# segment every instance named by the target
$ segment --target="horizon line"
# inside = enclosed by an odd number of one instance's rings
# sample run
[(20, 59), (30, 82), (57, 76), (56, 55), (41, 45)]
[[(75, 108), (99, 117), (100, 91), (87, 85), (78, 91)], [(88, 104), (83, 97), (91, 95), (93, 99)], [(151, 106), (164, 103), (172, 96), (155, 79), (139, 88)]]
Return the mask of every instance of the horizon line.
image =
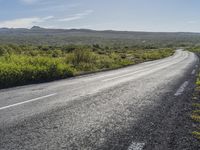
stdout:
[(22, 28), (24, 27), (18, 28), (14, 28), (4, 27), (0, 27), (0, 29), (22, 29), (33, 30), (34, 28), (37, 29), (35, 28), (40, 29), (59, 30), (85, 30), (96, 31), (101, 32), (106, 31), (121, 32), (139, 32), (154, 33), (195, 33), (199, 34), (200, 32), (190, 31), (192, 32), (188, 31), (153, 31), (137, 30), (124, 30), (108, 29), (103, 29), (97, 30), (99, 29), (83, 28), (52, 28), (37, 26), (33, 26), (29, 28)]

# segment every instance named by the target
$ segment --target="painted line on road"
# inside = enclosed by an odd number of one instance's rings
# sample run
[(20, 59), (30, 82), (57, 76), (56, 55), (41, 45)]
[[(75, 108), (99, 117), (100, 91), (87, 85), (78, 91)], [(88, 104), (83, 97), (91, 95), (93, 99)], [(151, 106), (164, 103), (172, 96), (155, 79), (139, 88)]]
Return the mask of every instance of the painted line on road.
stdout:
[[(132, 75), (136, 75), (134, 74), (145, 72), (145, 70), (140, 70), (126, 74), (118, 76), (115, 77), (102, 80), (102, 82), (105, 82), (110, 81), (124, 77), (125, 77)], [(181, 59), (180, 61), (175, 61), (174, 63), (170, 63), (166, 64), (163, 66), (159, 67), (156, 69), (149, 70), (151, 71), (148, 73), (151, 73), (159, 70), (170, 66), (172, 65), (180, 62), (184, 60)], [(148, 69), (147, 67), (146, 69)]]
[(182, 95), (182, 94), (187, 86), (188, 86), (189, 82), (187, 81), (185, 81), (176, 92), (174, 95), (177, 96)]
[(196, 72), (196, 71), (195, 68), (191, 73), (193, 76)]
[(142, 150), (144, 148), (145, 144), (146, 143), (140, 143), (132, 142), (132, 143), (128, 148), (128, 150)]
[(137, 71), (123, 75), (111, 78), (103, 80), (101, 81), (105, 82), (109, 81), (120, 78), (125, 77), (131, 75), (133, 75), (137, 73), (143, 72), (145, 70), (139, 70)]
[(51, 97), (57, 95), (57, 93), (53, 93), (55, 94), (52, 94), (40, 97), (32, 99), (18, 103), (6, 106), (2, 107), (0, 107), (0, 110), (4, 110), (9, 108), (17, 106), (28, 103), (40, 100), (46, 98)]

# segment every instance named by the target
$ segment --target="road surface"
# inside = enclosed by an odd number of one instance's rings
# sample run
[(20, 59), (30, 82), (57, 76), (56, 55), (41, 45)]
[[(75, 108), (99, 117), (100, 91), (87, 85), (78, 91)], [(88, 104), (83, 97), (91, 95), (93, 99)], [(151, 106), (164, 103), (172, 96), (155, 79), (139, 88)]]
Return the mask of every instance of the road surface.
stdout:
[(187, 97), (186, 95), (191, 87), (198, 63), (198, 59), (196, 55), (187, 51), (177, 50), (173, 56), (164, 59), (144, 63), (120, 69), (92, 74), (58, 81), (0, 90), (0, 150), (39, 150), (82, 149), (86, 150), (105, 149), (130, 149), (128, 150), (157, 149), (181, 149), (188, 148), (192, 141), (184, 131), (183, 124), (176, 119), (183, 121), (185, 116), (178, 116), (184, 114), (182, 110), (186, 103), (182, 97)]

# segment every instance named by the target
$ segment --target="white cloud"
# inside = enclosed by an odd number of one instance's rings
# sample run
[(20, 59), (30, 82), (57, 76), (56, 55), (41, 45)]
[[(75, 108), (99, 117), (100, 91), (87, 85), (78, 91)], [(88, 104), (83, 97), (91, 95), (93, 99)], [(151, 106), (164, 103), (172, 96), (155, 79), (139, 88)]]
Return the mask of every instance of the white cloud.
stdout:
[(72, 16), (74, 17), (70, 17), (59, 19), (57, 20), (59, 21), (65, 22), (69, 21), (78, 20), (82, 18), (81, 16)]
[(78, 13), (66, 18), (58, 19), (58, 21), (66, 22), (70, 21), (77, 20), (81, 19), (90, 14), (94, 11), (92, 10), (86, 10), (86, 11), (82, 13)]
[(42, 20), (46, 20), (53, 19), (55, 17), (53, 16), (48, 16), (43, 18), (42, 19)]
[(53, 16), (39, 17), (20, 18), (19, 18), (11, 20), (0, 21), (0, 28), (4, 27), (11, 28), (31, 28), (31, 27), (36, 25), (37, 26), (53, 26), (51, 25), (55, 26), (59, 25), (59, 22), (66, 22), (76, 20), (82, 19), (86, 16), (92, 13), (94, 11), (92, 10), (86, 10), (86, 11), (72, 15), (68, 17), (62, 18), (58, 18)]
[(46, 16), (48, 17), (40, 18), (38, 17), (24, 18), (17, 19), (4, 21), (0, 22), (0, 27), (16, 28), (29, 28), (39, 23), (41, 23), (54, 18), (53, 16)]

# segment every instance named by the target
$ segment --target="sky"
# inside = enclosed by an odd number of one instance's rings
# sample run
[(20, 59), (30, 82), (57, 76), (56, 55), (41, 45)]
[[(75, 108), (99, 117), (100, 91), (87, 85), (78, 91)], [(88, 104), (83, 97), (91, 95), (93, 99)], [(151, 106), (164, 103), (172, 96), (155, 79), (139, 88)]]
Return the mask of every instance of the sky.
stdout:
[(30, 28), (33, 26), (38, 26), (46, 28), (61, 28), (65, 29), (74, 28), (80, 29), (81, 28), (87, 29), (104, 30), (112, 30), (135, 31), (172, 32), (200, 32), (200, 0), (0, 0), (0, 27), (17, 28)]

